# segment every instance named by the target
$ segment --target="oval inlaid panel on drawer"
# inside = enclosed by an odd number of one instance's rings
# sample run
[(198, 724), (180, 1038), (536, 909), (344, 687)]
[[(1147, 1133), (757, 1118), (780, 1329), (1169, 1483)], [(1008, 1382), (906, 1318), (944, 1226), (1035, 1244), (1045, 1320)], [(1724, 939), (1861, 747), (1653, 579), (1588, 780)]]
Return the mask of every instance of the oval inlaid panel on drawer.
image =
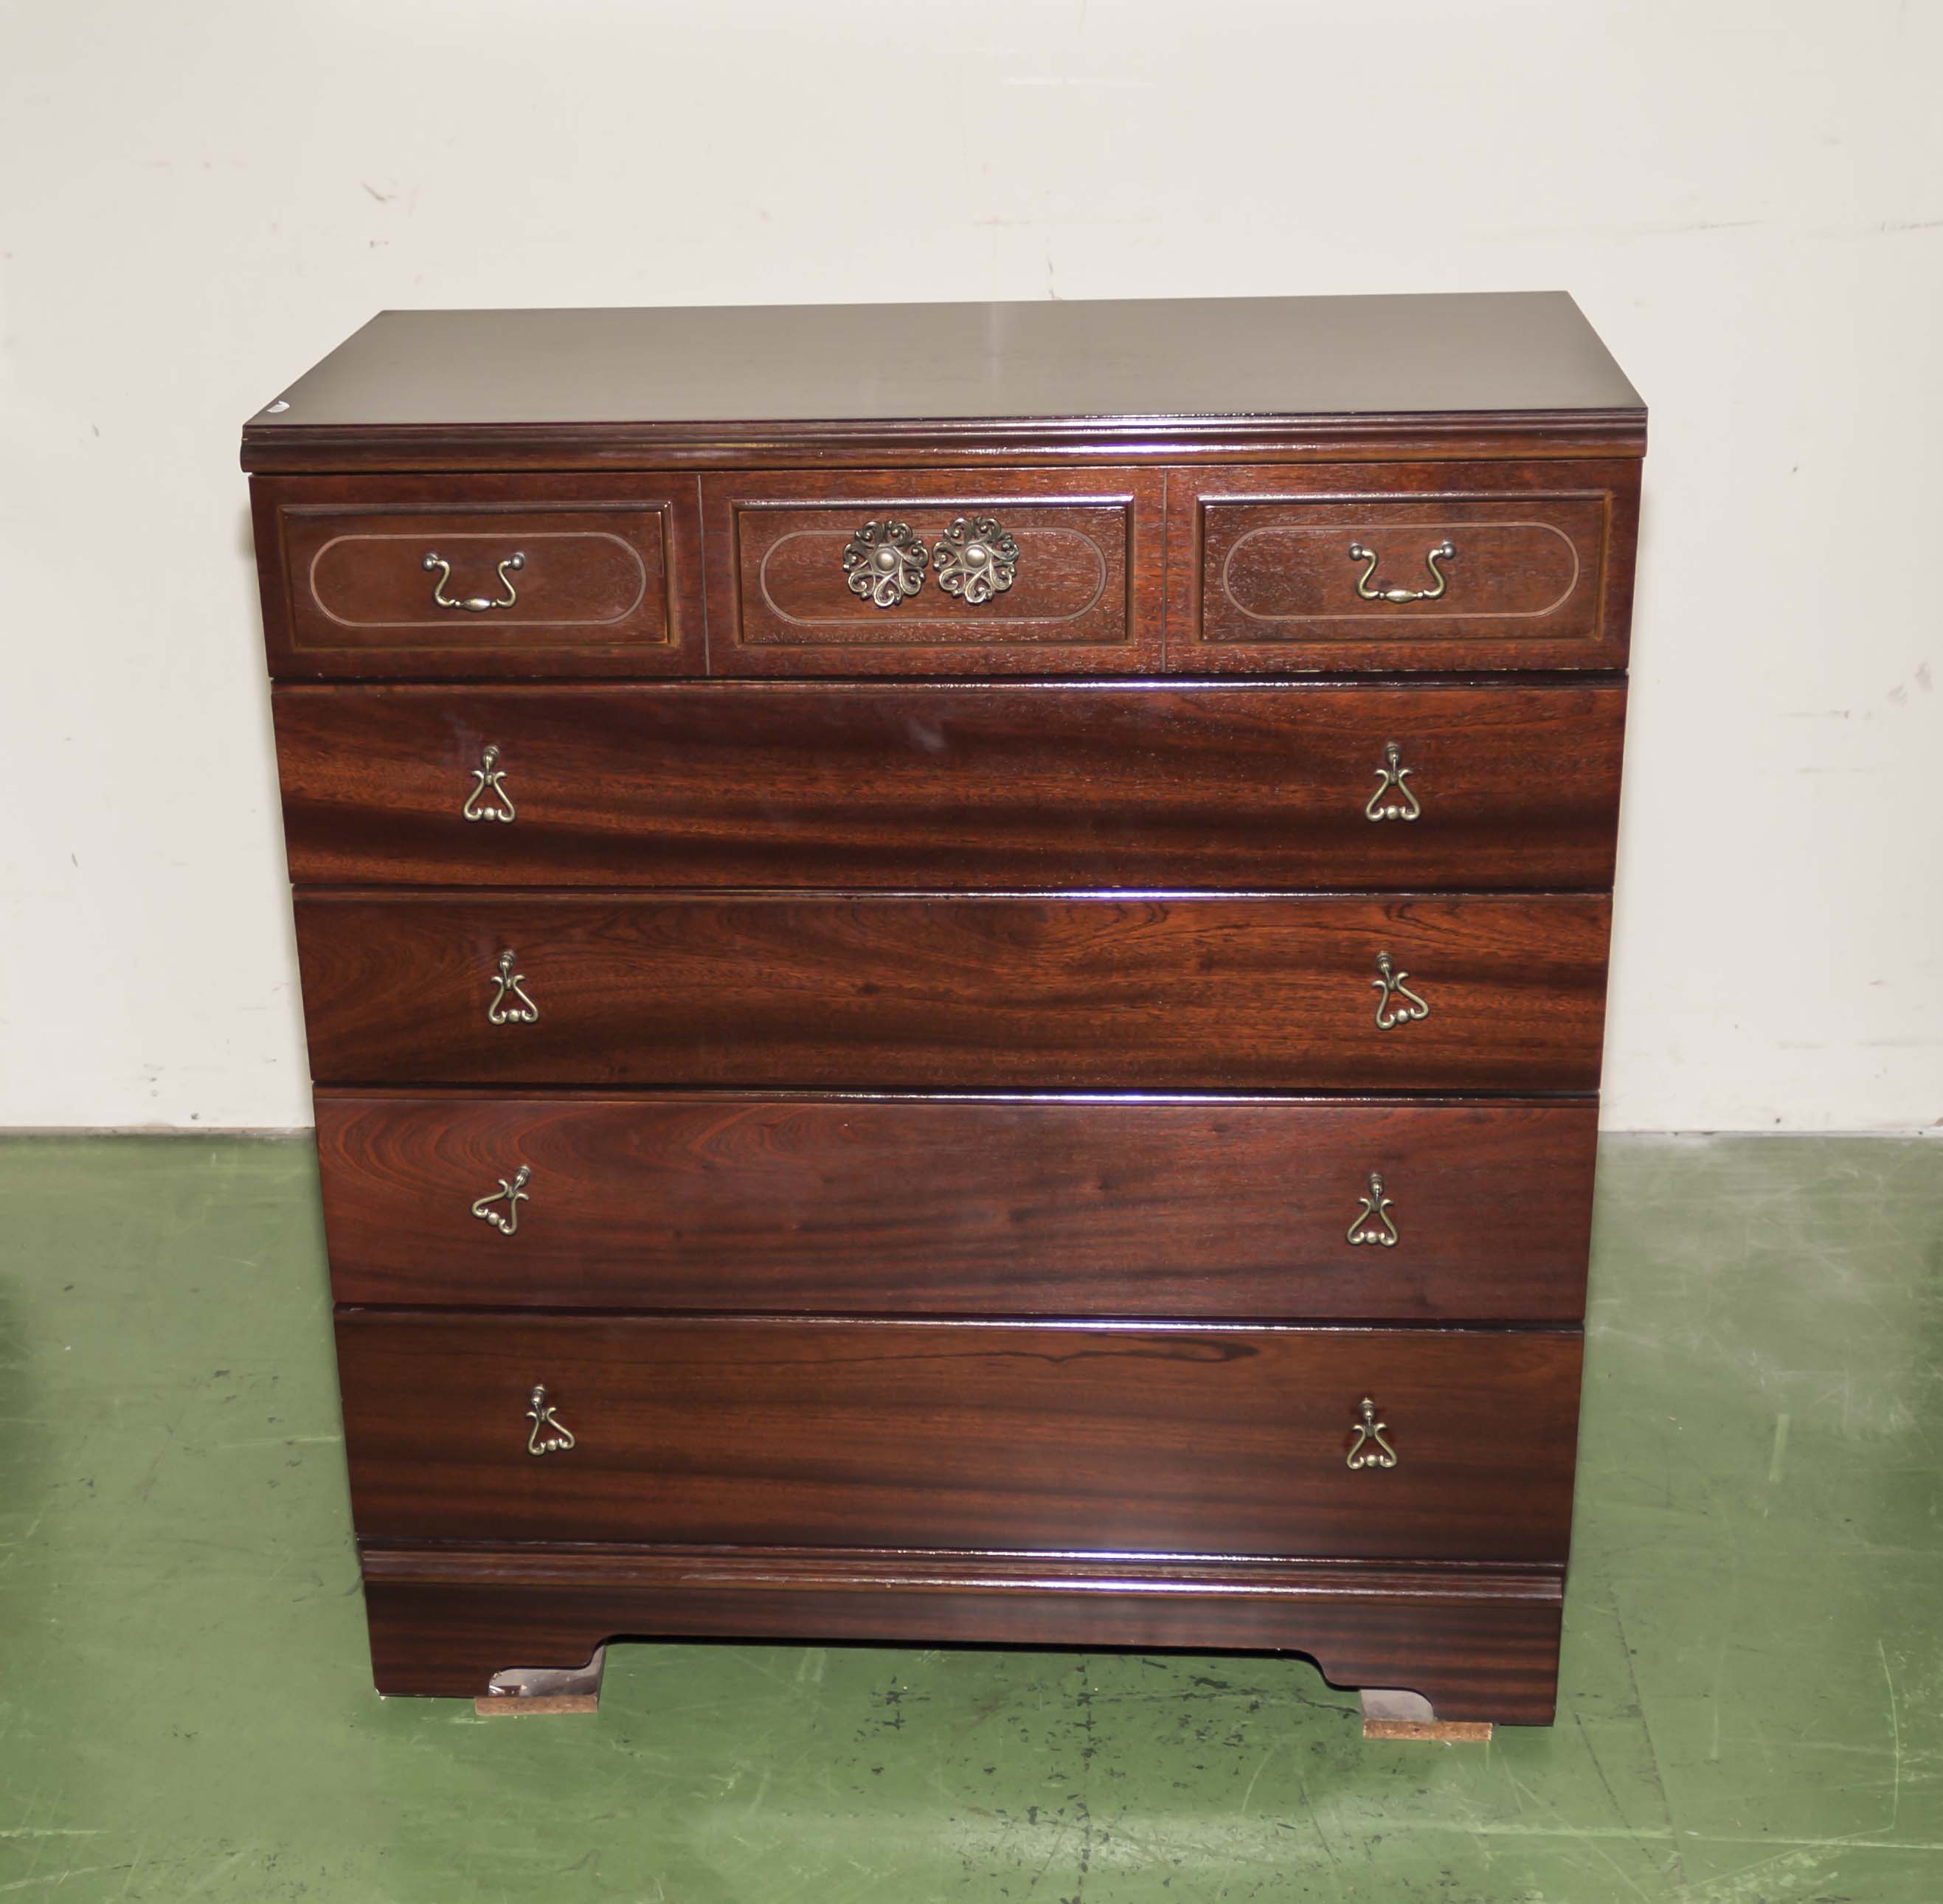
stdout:
[(266, 617), (273, 671), (285, 677), (410, 674), (663, 674), (705, 671), (698, 633), (695, 489), (692, 480), (538, 474), (520, 478), (484, 477), (259, 479), (255, 488), (259, 548), (266, 570)]
[(1533, 1332), (476, 1316), (347, 1310), (339, 1315), (339, 1356), (355, 1518), (363, 1538), (649, 1542), (685, 1544), (1539, 1562), (1566, 1557), (1580, 1353), (1576, 1334)]
[(702, 485), (709, 552), (711, 672), (717, 674), (1128, 674), (1159, 670), (1164, 606), (1162, 566), (1163, 480), (1156, 471), (1113, 470), (778, 472), (704, 477)]
[(1591, 1103), (1462, 1103), (1061, 1097), (916, 1098), (657, 1093), (633, 1097), (361, 1094), (324, 1089), (315, 1106), (334, 1291), (342, 1303), (778, 1312), (1573, 1322), (1582, 1314), (1597, 1114)]
[(1620, 668), (1625, 662), (1637, 503), (1638, 464), (1558, 463), (1336, 465), (1174, 472), (1169, 489), (1173, 607), (1168, 662), (1174, 671), (1358, 668)]
[(951, 889), (1487, 889), (1604, 887), (1613, 874), (1625, 688), (1343, 686), (743, 683), (568, 687), (282, 687), (274, 700), (291, 875), (299, 883)]
[(1598, 1081), (1610, 901), (1594, 897), (1396, 900), (1256, 897), (1027, 898), (868, 895), (356, 897), (300, 893), (295, 907), (313, 1075), (321, 1083), (705, 1086), (849, 1089), (1048, 1089), (1591, 1091)]

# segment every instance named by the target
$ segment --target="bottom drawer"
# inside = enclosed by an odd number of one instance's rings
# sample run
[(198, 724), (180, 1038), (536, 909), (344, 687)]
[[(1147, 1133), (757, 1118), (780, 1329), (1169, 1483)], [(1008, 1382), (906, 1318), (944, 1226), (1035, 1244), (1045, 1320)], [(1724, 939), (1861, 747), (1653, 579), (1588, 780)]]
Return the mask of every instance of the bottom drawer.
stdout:
[[(347, 1443), (358, 1531), (365, 1539), (595, 1541), (766, 1546), (1558, 1562), (1567, 1549), (1581, 1343), (1576, 1333), (972, 1322), (931, 1323), (729, 1319), (562, 1319), (342, 1310), (337, 1325)], [(1395, 1464), (1350, 1467), (1367, 1397)]]

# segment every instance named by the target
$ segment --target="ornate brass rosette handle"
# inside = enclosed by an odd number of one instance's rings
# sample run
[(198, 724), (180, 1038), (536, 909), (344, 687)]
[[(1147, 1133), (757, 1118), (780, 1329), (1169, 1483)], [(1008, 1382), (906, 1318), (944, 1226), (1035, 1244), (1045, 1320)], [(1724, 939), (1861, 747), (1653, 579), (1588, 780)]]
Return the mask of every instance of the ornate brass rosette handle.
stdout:
[(548, 1391), (545, 1385), (536, 1385), (530, 1391), (526, 1417), (533, 1423), (526, 1448), (529, 1454), (536, 1457), (571, 1451), (576, 1445), (576, 1438), (557, 1417), (555, 1406), (548, 1402)]
[(1355, 1437), (1346, 1458), (1346, 1466), (1352, 1471), (1395, 1469), (1398, 1464), (1398, 1456), (1385, 1438), (1387, 1423), (1377, 1418), (1377, 1409), (1372, 1399), (1365, 1396), (1360, 1403), (1359, 1417), (1355, 1426)]
[(843, 552), (842, 564), (850, 591), (882, 609), (889, 609), (919, 591), (927, 569), (927, 548), (907, 523), (893, 520), (867, 522), (855, 532)]
[(1400, 604), (1441, 598), (1448, 587), (1448, 579), (1438, 564), (1455, 560), (1457, 554), (1452, 542), (1446, 539), (1426, 552), (1424, 560), (1435, 585), (1416, 591), (1395, 587), (1382, 590), (1371, 585), (1381, 557), (1359, 542), (1352, 542), (1348, 551), (1350, 559), (1366, 564), (1356, 584), (1356, 594), (1361, 599)]
[(979, 605), (1011, 588), (1016, 577), (1018, 551), (1014, 539), (994, 517), (956, 517), (940, 536), (932, 559), (943, 591), (971, 605)]

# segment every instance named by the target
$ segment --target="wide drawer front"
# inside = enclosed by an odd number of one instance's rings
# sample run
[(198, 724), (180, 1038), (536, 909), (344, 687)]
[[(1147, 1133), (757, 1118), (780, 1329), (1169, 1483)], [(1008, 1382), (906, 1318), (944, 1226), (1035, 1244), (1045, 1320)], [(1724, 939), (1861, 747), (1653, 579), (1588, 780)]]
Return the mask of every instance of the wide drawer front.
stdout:
[(703, 674), (696, 484), (692, 478), (537, 474), (520, 476), (259, 478), (252, 487), (272, 673), (287, 677)]
[(1625, 665), (1629, 629), (1639, 473), (1638, 462), (1561, 462), (1294, 465), (1172, 472), (1169, 480), (1171, 597), (1168, 665), (1171, 670), (1263, 671), (1266, 669), (1619, 668)]
[(295, 909), (313, 1075), (321, 1083), (708, 1085), (858, 1089), (1030, 1088), (1592, 1090), (1598, 1082), (1610, 905), (1603, 898), (1428, 900), (606, 895), (573, 900), (508, 895), (376, 898), (300, 894)]
[(654, 687), (283, 687), (274, 698), (290, 873), (298, 883), (931, 888), (1166, 887), (1420, 890), (1604, 887), (1612, 878), (1625, 696), (1624, 687), (1217, 686), (698, 683)]
[(1582, 1314), (1597, 1119), (1592, 1104), (1397, 1104), (1260, 1100), (873, 1098), (660, 1094), (632, 1098), (402, 1096), (320, 1092), (315, 1108), (334, 1292), (342, 1303), (918, 1314), (1574, 1322)]
[(1567, 1554), (1580, 1348), (1576, 1334), (998, 1324), (462, 1316), (352, 1310), (339, 1313), (339, 1355), (355, 1520), (363, 1538), (582, 1541), (1499, 1561), (1561, 1561)]
[(704, 477), (701, 487), (709, 568), (710, 672), (717, 675), (1116, 674), (1159, 671), (1162, 657), (1164, 478), (1158, 471), (1100, 468), (1094, 470), (762, 471)]

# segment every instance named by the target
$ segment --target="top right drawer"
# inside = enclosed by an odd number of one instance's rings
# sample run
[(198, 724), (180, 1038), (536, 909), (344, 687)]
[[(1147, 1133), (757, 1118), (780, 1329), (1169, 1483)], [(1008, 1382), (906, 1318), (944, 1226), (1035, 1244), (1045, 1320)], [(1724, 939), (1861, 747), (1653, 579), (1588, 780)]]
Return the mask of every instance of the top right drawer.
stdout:
[(1314, 464), (1174, 469), (1168, 474), (1168, 671), (1181, 674), (1622, 669), (1627, 661), (1641, 464), (1632, 459)]

